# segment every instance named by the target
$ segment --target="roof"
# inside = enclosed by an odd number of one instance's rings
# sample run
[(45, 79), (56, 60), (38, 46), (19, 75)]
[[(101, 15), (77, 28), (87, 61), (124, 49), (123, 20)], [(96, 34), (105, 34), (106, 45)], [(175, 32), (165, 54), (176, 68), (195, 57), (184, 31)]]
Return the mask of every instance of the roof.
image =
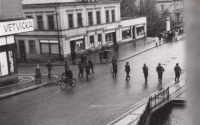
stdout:
[(74, 2), (79, 2), (82, 0), (22, 0), (22, 3), (23, 5), (28, 4), (40, 4), (53, 3), (61, 3)]
[(22, 0), (22, 5), (27, 5), (42, 4), (48, 4), (63, 3), (78, 3), (76, 2), (82, 3), (86, 2), (87, 3), (94, 3), (109, 2), (121, 2), (121, 0)]

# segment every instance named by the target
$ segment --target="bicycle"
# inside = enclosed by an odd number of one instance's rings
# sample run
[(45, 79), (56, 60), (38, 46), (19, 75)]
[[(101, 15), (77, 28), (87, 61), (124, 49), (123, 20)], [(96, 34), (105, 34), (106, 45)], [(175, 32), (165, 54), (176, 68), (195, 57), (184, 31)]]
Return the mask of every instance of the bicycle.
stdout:
[(69, 86), (73, 88), (76, 86), (76, 79), (74, 78), (71, 80), (68, 79), (68, 77), (65, 77), (63, 78), (59, 80), (58, 79), (58, 84), (60, 81), (60, 87), (63, 91), (64, 90)]

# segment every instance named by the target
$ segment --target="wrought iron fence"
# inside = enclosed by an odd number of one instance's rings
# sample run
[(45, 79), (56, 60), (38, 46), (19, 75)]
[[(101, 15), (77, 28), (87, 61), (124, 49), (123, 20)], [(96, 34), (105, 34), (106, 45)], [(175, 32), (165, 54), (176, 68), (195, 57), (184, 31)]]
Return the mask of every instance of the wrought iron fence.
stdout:
[(156, 93), (155, 96), (151, 96), (148, 101), (144, 111), (141, 115), (137, 124), (138, 125), (144, 125), (146, 124), (149, 113), (155, 108), (160, 105), (164, 102), (168, 100), (169, 100), (169, 87), (165, 90), (160, 91), (157, 95)]

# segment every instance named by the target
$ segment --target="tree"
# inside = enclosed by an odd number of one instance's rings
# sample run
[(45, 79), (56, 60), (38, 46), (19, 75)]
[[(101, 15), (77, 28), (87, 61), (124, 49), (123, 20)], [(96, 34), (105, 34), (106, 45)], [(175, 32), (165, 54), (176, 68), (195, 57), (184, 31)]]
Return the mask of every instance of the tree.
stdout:
[(121, 16), (124, 17), (135, 17), (139, 16), (139, 6), (138, 8), (135, 4), (135, 0), (122, 0), (121, 5), (121, 9), (120, 7), (121, 11)]

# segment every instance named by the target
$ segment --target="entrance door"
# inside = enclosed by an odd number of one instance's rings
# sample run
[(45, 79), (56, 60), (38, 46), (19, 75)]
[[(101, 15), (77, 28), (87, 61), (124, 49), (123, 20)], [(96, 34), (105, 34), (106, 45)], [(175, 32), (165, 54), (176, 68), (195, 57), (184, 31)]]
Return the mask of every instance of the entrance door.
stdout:
[(135, 38), (135, 27), (132, 28), (132, 34), (134, 40)]
[(114, 32), (112, 33), (113, 39), (113, 43), (116, 44), (116, 32)]
[(75, 41), (70, 41), (71, 53), (75, 53)]
[(25, 48), (24, 41), (19, 41), (19, 46), (20, 54), (20, 58), (21, 62), (27, 61), (26, 60), (26, 55)]

